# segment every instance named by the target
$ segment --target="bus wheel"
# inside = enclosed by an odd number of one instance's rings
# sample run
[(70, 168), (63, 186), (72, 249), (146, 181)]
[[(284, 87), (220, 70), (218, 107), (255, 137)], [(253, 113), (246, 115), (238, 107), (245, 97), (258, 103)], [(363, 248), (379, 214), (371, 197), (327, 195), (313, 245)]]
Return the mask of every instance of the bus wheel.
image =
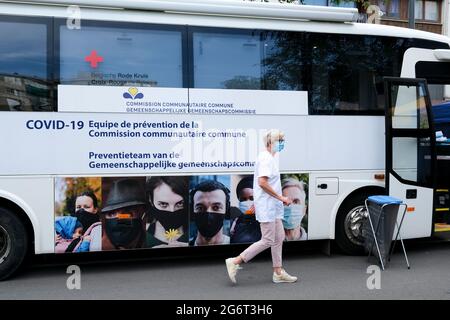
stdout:
[(19, 268), (22, 264), (27, 253), (28, 247), (28, 237), (25, 226), (17, 216), (12, 212), (4, 208), (0, 208), (0, 281), (11, 277)]
[(366, 210), (364, 202), (368, 195), (360, 194), (344, 201), (339, 210), (336, 220), (336, 242), (339, 248), (345, 253), (351, 255), (360, 255), (364, 253), (364, 239), (362, 233), (364, 221), (367, 219)]

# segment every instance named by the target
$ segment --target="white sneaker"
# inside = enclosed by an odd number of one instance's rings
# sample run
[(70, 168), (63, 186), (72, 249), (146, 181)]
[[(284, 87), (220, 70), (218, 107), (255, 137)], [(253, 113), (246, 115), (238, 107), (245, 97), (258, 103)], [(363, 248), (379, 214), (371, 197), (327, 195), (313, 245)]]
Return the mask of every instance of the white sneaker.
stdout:
[(233, 262), (234, 258), (229, 258), (225, 260), (225, 262), (227, 269), (228, 274), (231, 281), (235, 284), (236, 282), (236, 275), (238, 270), (241, 269), (243, 269), (237, 264), (236, 264)]
[(273, 282), (276, 283), (292, 283), (297, 281), (297, 277), (289, 275), (283, 268), (280, 275), (279, 275), (274, 272), (273, 275)]

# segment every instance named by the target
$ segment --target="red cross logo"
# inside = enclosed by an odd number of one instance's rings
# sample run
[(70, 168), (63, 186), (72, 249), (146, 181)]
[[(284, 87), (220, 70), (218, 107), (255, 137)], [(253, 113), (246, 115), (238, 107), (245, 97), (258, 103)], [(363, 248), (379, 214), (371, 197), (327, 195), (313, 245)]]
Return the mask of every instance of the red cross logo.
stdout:
[(89, 56), (85, 57), (85, 61), (90, 63), (90, 66), (93, 68), (97, 68), (99, 62), (103, 62), (104, 61), (103, 57), (97, 55), (97, 51), (95, 50), (93, 50), (90, 54)]

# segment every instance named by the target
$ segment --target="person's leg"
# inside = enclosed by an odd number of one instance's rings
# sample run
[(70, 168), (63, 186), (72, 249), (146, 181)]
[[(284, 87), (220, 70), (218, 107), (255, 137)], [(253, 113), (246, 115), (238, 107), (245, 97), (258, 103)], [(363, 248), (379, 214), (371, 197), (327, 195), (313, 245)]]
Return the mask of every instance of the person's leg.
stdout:
[(271, 248), (272, 259), (274, 272), (279, 275), (280, 273), (281, 275), (282, 267), (282, 246), (285, 238), (285, 234), (283, 225), (281, 219), (277, 219), (275, 222), (275, 237), (273, 246)]
[(261, 239), (251, 245), (238, 256), (234, 258), (234, 263), (239, 264), (243, 262), (248, 262), (258, 254), (273, 245), (275, 238), (275, 222), (264, 222), (260, 223), (261, 233)]
[(276, 229), (275, 227), (276, 233), (275, 242), (271, 249), (273, 264), (274, 273), (272, 279), (273, 282), (278, 283), (286, 283), (284, 282), (292, 283), (297, 281), (297, 277), (289, 275), (282, 267), (282, 247), (285, 237), (283, 225), (281, 219), (277, 219), (276, 222)]
[(273, 245), (275, 237), (275, 222), (269, 222), (265, 223), (260, 223), (260, 225), (262, 236), (260, 240), (252, 244), (237, 257), (233, 258), (229, 258), (225, 260), (225, 262), (230, 280), (234, 283), (236, 283), (236, 275), (239, 268), (239, 264), (250, 261), (254, 256)]

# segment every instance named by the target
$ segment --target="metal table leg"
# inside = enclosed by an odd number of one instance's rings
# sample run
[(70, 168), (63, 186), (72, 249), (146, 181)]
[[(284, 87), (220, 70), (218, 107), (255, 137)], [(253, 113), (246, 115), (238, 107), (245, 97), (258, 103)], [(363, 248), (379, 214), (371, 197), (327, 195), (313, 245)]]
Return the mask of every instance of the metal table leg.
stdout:
[(389, 262), (391, 256), (394, 251), (395, 245), (398, 237), (400, 237), (400, 239), (402, 246), (403, 251), (407, 265), (408, 269), (410, 269), (410, 266), (406, 251), (403, 240), (400, 233), (401, 227), (403, 223), (404, 219), (407, 209), (407, 205), (405, 204), (400, 204), (400, 206), (404, 206), (404, 209), (400, 223), (400, 225), (397, 224), (397, 222), (396, 220), (397, 233), (394, 239), (394, 240), (393, 244), (389, 253), (388, 260)]

